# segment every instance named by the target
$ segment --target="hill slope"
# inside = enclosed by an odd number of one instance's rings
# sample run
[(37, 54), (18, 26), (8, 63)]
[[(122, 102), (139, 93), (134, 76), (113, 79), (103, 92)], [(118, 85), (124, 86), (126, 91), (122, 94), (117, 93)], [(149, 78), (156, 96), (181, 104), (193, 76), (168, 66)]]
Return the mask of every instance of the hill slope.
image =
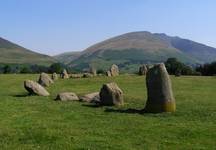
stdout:
[(66, 52), (55, 56), (53, 57), (59, 61), (59, 62), (67, 64), (74, 60), (81, 55), (81, 52), (75, 51), (73, 52)]
[(20, 46), (4, 39), (2, 38), (0, 38), (0, 63), (9, 63), (26, 64), (35, 64), (44, 65), (48, 65), (56, 61), (52, 57), (45, 55), (34, 52)]
[(69, 64), (75, 67), (81, 69), (86, 67), (90, 64), (92, 64), (99, 69), (107, 69), (112, 63), (116, 63), (123, 69), (128, 71), (134, 68), (143, 63), (153, 63), (162, 62), (166, 60), (170, 57), (175, 57), (181, 61), (187, 64), (195, 64), (200, 63), (198, 64), (214, 61), (216, 60), (216, 49), (199, 43), (177, 37), (172, 37), (165, 34), (156, 34), (158, 33), (152, 34), (153, 33), (142, 31), (144, 32), (134, 32), (121, 35), (104, 41), (94, 45), (88, 48), (84, 51), (80, 55), (75, 57)]

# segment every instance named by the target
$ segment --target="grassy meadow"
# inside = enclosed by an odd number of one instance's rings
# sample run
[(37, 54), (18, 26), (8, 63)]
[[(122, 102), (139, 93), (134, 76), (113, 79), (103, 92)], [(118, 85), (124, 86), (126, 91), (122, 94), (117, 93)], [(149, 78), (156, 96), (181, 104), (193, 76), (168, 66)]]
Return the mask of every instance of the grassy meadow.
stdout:
[[(186, 77), (171, 77), (178, 110), (172, 114), (168, 113), (156, 114), (140, 114), (138, 111), (144, 108), (147, 97), (146, 93), (145, 80), (144, 76), (128, 75), (123, 75), (114, 78), (102, 77), (79, 79), (60, 79), (47, 89), (52, 95), (48, 97), (28, 96), (23, 86), (23, 80), (28, 79), (37, 80), (39, 75), (24, 75), (15, 74), (11, 75), (0, 75), (0, 149), (25, 150), (33, 149), (52, 150), (69, 150), (73, 149), (82, 150), (100, 150), (104, 149), (121, 150), (144, 150), (161, 149), (167, 150), (180, 149), (184, 150), (191, 149), (216, 149), (216, 77), (194, 77), (190, 76)], [(124, 92), (125, 107), (96, 107), (88, 103), (76, 102), (57, 102), (53, 100), (58, 92), (71, 91), (81, 95), (93, 92), (99, 91), (103, 83), (115, 81)]]

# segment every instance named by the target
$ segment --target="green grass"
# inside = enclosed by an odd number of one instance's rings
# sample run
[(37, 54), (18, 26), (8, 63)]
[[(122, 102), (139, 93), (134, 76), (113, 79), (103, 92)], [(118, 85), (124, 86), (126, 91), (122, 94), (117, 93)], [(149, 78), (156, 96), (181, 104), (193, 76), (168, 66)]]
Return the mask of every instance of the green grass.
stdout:
[[(144, 77), (123, 75), (115, 78), (99, 77), (88, 79), (77, 79), (59, 80), (47, 89), (51, 93), (51, 97), (25, 96), (26, 92), (23, 87), (23, 80), (30, 79), (36, 80), (39, 75), (0, 75), (0, 149), (46, 149), (54, 149), (58, 150), (63, 149), (84, 149), (99, 150), (106, 149), (119, 150), (168, 149), (180, 149), (184, 150), (189, 149), (216, 149), (216, 77), (172, 77), (173, 88), (177, 104), (177, 109), (176, 113), (148, 114), (140, 114), (135, 112), (128, 112), (127, 109), (143, 109), (147, 98)], [(58, 92), (65, 91), (72, 91), (80, 95), (92, 92), (99, 91), (103, 83), (109, 82), (114, 80), (124, 92), (125, 106), (120, 108), (114, 107), (90, 107), (87, 103), (75, 102), (57, 102), (53, 100)]]

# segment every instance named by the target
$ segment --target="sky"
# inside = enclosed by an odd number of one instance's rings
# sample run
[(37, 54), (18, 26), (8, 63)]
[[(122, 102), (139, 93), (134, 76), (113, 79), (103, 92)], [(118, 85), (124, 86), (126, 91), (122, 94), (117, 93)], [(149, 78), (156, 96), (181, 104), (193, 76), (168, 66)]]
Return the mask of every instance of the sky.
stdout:
[(196, 41), (216, 48), (216, 0), (1, 0), (0, 7), (0, 37), (4, 38), (34, 51), (50, 55), (54, 55), (70, 51), (81, 51), (96, 43), (115, 36), (126, 33), (136, 31), (149, 31), (155, 33), (166, 33), (167, 35), (176, 36)]

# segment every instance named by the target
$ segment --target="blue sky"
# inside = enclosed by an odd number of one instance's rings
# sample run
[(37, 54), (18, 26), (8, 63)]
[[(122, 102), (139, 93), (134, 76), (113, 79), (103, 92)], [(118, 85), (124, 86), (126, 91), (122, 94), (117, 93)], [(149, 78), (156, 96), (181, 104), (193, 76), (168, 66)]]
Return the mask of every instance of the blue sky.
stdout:
[(133, 31), (149, 31), (155, 33), (165, 33), (172, 36), (178, 36), (206, 44), (210, 46), (216, 47), (216, 0), (2, 0), (0, 4), (0, 16), (1, 20), (0, 25), (0, 36), (35, 51), (51, 55), (58, 54), (67, 51), (75, 51), (82, 50), (98, 42), (117, 35)]

